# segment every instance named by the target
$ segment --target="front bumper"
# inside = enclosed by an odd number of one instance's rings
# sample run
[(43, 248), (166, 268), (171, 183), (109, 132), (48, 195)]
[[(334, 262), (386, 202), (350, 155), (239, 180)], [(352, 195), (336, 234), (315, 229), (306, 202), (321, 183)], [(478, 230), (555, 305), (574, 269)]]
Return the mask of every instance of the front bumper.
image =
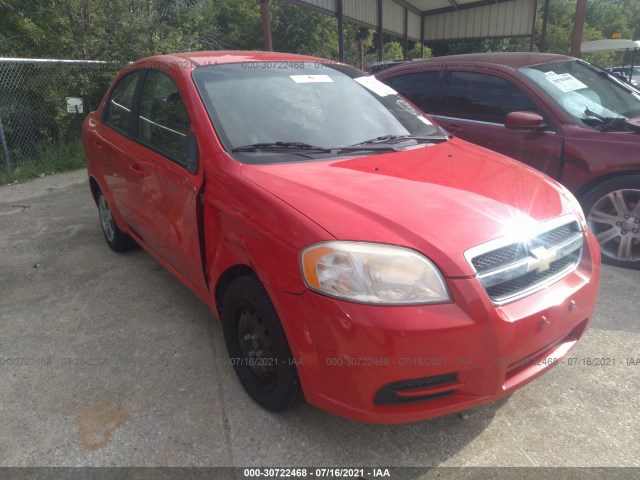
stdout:
[(362, 305), (329, 298), (310, 292), (294, 295), (270, 289), (269, 293), (278, 312), (289, 340), (307, 401), (318, 407), (351, 419), (374, 423), (403, 423), (447, 414), (499, 399), (532, 380), (559, 362), (575, 344), (588, 327), (594, 308), (599, 286), (600, 260), (598, 245), (592, 235), (587, 235), (581, 262), (575, 271), (545, 289), (512, 303), (498, 307), (492, 304), (483, 288), (475, 278), (446, 279), (454, 301), (450, 304), (400, 307)]

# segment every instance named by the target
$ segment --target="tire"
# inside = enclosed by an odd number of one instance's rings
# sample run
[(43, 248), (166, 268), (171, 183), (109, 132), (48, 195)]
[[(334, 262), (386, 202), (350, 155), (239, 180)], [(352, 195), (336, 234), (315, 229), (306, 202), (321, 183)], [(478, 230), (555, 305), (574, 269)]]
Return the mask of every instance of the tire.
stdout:
[(587, 193), (582, 199), (582, 203), (590, 230), (595, 234), (600, 244), (603, 262), (615, 266), (634, 269), (640, 269), (640, 175), (627, 175), (610, 179), (600, 184)]
[(301, 387), (295, 364), (283, 329), (275, 309), (264, 287), (254, 275), (247, 275), (239, 278), (232, 282), (224, 294), (222, 306), (222, 316), (224, 335), (231, 363), (242, 385), (251, 398), (265, 409), (276, 412), (285, 410), (293, 406), (301, 397)]
[(101, 191), (98, 191), (97, 199), (100, 221), (105, 240), (111, 249), (116, 252), (123, 252), (134, 248), (136, 245), (135, 241), (120, 229), (114, 219), (107, 201), (106, 198)]

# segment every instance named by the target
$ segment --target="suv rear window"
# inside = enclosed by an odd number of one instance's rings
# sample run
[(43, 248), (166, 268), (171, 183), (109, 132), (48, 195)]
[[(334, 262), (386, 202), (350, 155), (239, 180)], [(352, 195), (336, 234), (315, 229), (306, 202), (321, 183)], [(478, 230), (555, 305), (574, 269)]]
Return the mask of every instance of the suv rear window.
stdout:
[(430, 114), (438, 113), (440, 96), (440, 84), (442, 76), (442, 72), (438, 71), (431, 71), (397, 76), (390, 78), (384, 80), (387, 84), (404, 96), (423, 111)]

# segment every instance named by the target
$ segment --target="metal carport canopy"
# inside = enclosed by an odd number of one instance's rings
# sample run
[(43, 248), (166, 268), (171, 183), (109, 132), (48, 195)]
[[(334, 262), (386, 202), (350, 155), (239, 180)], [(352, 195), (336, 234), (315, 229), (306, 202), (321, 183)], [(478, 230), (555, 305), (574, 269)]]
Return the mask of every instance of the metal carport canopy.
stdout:
[[(533, 36), (535, 27), (537, 0), (282, 0), (290, 3), (338, 17), (339, 34), (341, 34), (343, 20), (354, 22), (404, 39), (421, 42), (445, 41), (469, 39), (516, 37)], [(262, 6), (268, 9), (268, 0), (261, 0)]]

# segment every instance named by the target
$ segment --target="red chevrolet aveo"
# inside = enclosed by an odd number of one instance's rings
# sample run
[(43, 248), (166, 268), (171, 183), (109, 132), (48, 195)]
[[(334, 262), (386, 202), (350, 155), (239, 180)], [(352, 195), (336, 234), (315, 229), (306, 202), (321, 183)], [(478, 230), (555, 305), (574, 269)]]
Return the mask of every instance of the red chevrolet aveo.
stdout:
[(199, 52), (147, 58), (130, 65), (115, 80), (97, 111), (88, 116), (82, 129), (91, 187), (107, 243), (117, 252), (139, 244), (204, 300), (221, 320), (231, 363), (248, 394), (263, 407), (276, 411), (292, 406), (302, 395), (311, 404), (354, 420), (381, 423), (407, 422), (454, 412), (505, 396), (553, 366), (573, 347), (590, 323), (599, 284), (600, 250), (573, 195), (553, 180), (504, 156), (451, 137), (387, 86), (351, 67), (312, 57), (260, 52)]

